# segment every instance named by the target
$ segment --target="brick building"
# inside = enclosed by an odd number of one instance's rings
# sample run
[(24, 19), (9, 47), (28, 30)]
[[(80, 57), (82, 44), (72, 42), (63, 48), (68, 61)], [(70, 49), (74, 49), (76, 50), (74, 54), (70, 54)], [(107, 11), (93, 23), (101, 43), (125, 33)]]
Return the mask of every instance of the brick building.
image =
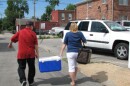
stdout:
[[(47, 30), (53, 29), (51, 28), (53, 27), (59, 26), (59, 23), (57, 22), (41, 21), (39, 21), (35, 20), (35, 26), (34, 26), (36, 29)], [(24, 28), (25, 28), (27, 22), (30, 21), (34, 22), (34, 19), (16, 19), (16, 31), (18, 31)]]
[(58, 22), (60, 26), (66, 26), (66, 25), (69, 21), (77, 19), (75, 17), (75, 11), (73, 10), (53, 10), (51, 14), (51, 22)]
[(130, 0), (85, 0), (87, 1), (83, 1), (76, 4), (76, 19), (88, 19), (86, 18), (91, 19), (104, 19), (117, 21), (120, 20), (130, 20)]

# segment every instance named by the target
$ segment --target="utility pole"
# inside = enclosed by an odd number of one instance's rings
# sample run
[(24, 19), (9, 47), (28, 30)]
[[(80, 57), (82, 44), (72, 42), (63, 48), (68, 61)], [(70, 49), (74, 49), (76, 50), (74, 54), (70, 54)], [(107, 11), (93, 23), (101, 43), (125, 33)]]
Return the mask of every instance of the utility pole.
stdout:
[(112, 10), (111, 8), (112, 12), (112, 21), (114, 21), (114, 1), (112, 0)]
[(88, 5), (89, 3), (87, 1), (87, 15), (86, 19), (88, 19), (88, 11), (89, 13), (88, 8), (89, 10)]
[(36, 0), (34, 0), (34, 28), (35, 26), (35, 8)]

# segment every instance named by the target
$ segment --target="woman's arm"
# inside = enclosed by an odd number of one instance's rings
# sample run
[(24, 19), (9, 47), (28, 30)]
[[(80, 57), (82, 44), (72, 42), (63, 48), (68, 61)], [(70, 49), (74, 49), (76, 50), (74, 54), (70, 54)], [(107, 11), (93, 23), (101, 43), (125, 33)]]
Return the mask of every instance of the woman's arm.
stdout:
[(60, 51), (60, 56), (63, 56), (63, 52), (66, 46), (67, 45), (63, 43)]

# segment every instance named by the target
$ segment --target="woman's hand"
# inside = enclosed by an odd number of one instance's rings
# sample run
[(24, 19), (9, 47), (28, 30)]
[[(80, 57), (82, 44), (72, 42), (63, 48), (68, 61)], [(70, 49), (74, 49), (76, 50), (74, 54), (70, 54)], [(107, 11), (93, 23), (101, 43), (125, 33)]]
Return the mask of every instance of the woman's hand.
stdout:
[(60, 55), (58, 56), (62, 57), (63, 56), (63, 52), (66, 46), (66, 44), (62, 44), (60, 52)]

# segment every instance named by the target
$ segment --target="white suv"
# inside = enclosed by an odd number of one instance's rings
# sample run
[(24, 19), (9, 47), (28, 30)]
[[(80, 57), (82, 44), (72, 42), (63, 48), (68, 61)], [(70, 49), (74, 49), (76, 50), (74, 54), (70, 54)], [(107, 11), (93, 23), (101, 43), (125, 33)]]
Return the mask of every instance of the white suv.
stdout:
[(75, 21), (70, 21), (65, 28), (64, 33), (63, 40), (65, 36), (65, 35), (69, 30), (69, 29), (71, 22), (73, 22), (77, 23), (78, 27), (78, 30), (82, 32), (86, 38), (87, 40), (86, 46), (91, 48), (103, 50), (109, 50), (113, 52), (114, 52), (115, 56), (119, 59), (127, 59), (128, 57), (128, 50), (130, 49), (128, 49), (130, 37), (130, 31), (129, 31), (119, 24), (115, 22), (108, 20), (79, 20)]

